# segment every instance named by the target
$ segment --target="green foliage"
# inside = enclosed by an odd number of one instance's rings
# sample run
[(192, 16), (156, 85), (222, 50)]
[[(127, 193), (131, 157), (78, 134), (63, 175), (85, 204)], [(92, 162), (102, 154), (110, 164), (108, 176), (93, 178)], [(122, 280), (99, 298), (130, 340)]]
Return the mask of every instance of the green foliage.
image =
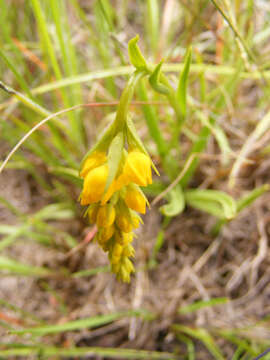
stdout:
[[(37, 187), (43, 200), (27, 213), (13, 205), (11, 194), (4, 194), (0, 199), (0, 203), (16, 218), (16, 225), (0, 224), (0, 272), (2, 276), (30, 276), (38, 280), (75, 281), (92, 276), (91, 280), (99, 281), (99, 274), (109, 272), (106, 266), (90, 265), (69, 270), (68, 256), (83, 244), (81, 211), (76, 201), (83, 181), (78, 176), (79, 163), (90, 145), (96, 144), (85, 156), (81, 164), (97, 147), (101, 148), (112, 141), (109, 156), (110, 177), (107, 183), (108, 187), (118, 169), (123, 141), (121, 133), (115, 138), (115, 127), (102, 120), (106, 116), (115, 117), (113, 103), (117, 103), (126, 77), (130, 76), (129, 87), (120, 100), (124, 105), (117, 114), (119, 127), (127, 120), (128, 139), (133, 146), (154, 156), (153, 168), (162, 174), (149, 191), (158, 196), (163, 190), (167, 203), (159, 206), (164, 218), (148, 261), (149, 269), (158, 268), (160, 255), (167, 240), (165, 231), (172, 219), (191, 206), (218, 218), (210, 233), (216, 237), (225, 225), (269, 191), (269, 184), (258, 184), (240, 191), (236, 186), (243, 168), (250, 164), (250, 157), (259, 146), (258, 162), (266, 160), (270, 146), (265, 146), (270, 126), (268, 107), (270, 74), (267, 53), (263, 47), (269, 35), (269, 28), (266, 23), (258, 30), (253, 27), (254, 5), (249, 0), (242, 14), (237, 12), (238, 0), (231, 9), (228, 1), (212, 1), (213, 5), (206, 1), (195, 1), (189, 6), (176, 3), (182, 9), (176, 23), (163, 15), (165, 11), (163, 2), (152, 0), (135, 3), (139, 15), (143, 14), (141, 22), (138, 15), (130, 27), (128, 12), (130, 2), (122, 0), (117, 8), (108, 0), (91, 1), (84, 9), (79, 1), (32, 0), (15, 6), (8, 1), (0, 0), (0, 65), (1, 77), (0, 132), (1, 142), (10, 150), (42, 120), (47, 120), (25, 140), (2, 170), (27, 174), (36, 192)], [(226, 359), (218, 338), (235, 348), (233, 359), (252, 358), (264, 350), (270, 343), (254, 339), (242, 329), (212, 329), (188, 327), (182, 323), (172, 328), (178, 344), (185, 344), (186, 352), (182, 358), (197, 359), (197, 342), (202, 343), (215, 359)], [(172, 359), (180, 357), (169, 353), (127, 349), (88, 347), (53, 347), (35, 342), (36, 345), (0, 344), (0, 356), (4, 358), (17, 356), (62, 357), (79, 357), (100, 356), (112, 358)], [(30, 319), (36, 324), (26, 322), (20, 331), (14, 330), (19, 337), (29, 333), (38, 336), (104, 326), (120, 319), (142, 316), (131, 310), (126, 312), (114, 312), (59, 324), (50, 324), (39, 319)], [(66, 261), (63, 267), (35, 266), (15, 258), (11, 250), (22, 243), (33, 243), (59, 253)], [(218, 305), (220, 310), (226, 302), (226, 297), (197, 301), (179, 309), (179, 316), (193, 316), (196, 311), (203, 311)], [(255, 98), (256, 118), (249, 120), (244, 115), (250, 110), (240, 96), (243, 82), (250, 83), (250, 94), (254, 84), (260, 88), (259, 99)], [(204, 25), (203, 10), (207, 9), (215, 20), (214, 5), (226, 24), (215, 40), (200, 37), (216, 31)], [(205, 185), (200, 165), (206, 156), (210, 168), (217, 165), (212, 160), (211, 155), (222, 164), (222, 186), (214, 179)], [(248, 133), (243, 145), (236, 148), (246, 134), (232, 134), (232, 122), (245, 123)], [(23, 310), (0, 301), (1, 306), (28, 320), (33, 314), (26, 315)], [(67, 110), (64, 114), (54, 115), (57, 111), (89, 102), (94, 106)], [(61, 230), (63, 225), (74, 221), (75, 227), (70, 231)], [(75, 18), (80, 29), (70, 26), (70, 13)], [(140, 47), (138, 35), (128, 42), (138, 28), (141, 34)], [(237, 191), (227, 194), (227, 183)], [(0, 324), (9, 328), (14, 327), (4, 321)], [(222, 50), (218, 55), (218, 42), (222, 43)], [(142, 104), (133, 104), (132, 100), (142, 100)], [(17, 40), (26, 50), (16, 46)], [(36, 61), (29, 57), (29, 53), (36, 56)], [(72, 309), (64, 305), (68, 312)]]

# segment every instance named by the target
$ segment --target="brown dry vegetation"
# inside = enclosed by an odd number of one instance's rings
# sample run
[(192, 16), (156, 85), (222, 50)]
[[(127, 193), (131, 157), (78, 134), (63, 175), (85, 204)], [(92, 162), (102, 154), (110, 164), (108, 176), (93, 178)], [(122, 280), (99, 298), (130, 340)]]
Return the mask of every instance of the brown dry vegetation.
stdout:
[[(173, 324), (179, 324), (194, 328), (203, 328), (213, 335), (226, 359), (231, 359), (238, 345), (222, 336), (227, 330), (233, 332), (234, 339), (245, 339), (250, 344), (269, 344), (270, 328), (268, 317), (270, 310), (270, 253), (269, 248), (270, 194), (266, 193), (223, 228), (217, 238), (210, 235), (216, 219), (212, 216), (187, 206), (182, 214), (173, 218), (164, 231), (164, 242), (156, 258), (156, 266), (149, 267), (157, 237), (162, 225), (163, 219), (158, 209), (160, 203), (151, 207), (144, 219), (144, 225), (138, 230), (135, 242), (136, 256), (135, 260), (136, 272), (130, 284), (118, 283), (110, 272), (102, 272), (95, 275), (78, 278), (69, 277), (61, 270), (66, 269), (71, 273), (107, 265), (107, 257), (93, 241), (86, 240), (92, 230), (82, 216), (83, 212), (79, 205), (75, 206), (75, 216), (67, 220), (51, 219), (46, 223), (53, 226), (52, 246), (44, 246), (24, 236), (11, 246), (4, 249), (1, 254), (25, 264), (44, 266), (55, 271), (53, 275), (40, 278), (20, 276), (3, 272), (0, 279), (0, 300), (4, 300), (30, 314), (26, 315), (0, 304), (0, 331), (1, 343), (18, 343), (31, 344), (33, 339), (28, 335), (20, 336), (9, 333), (9, 328), (31, 327), (37, 324), (35, 317), (49, 324), (60, 324), (73, 320), (110, 313), (121, 310), (145, 309), (155, 315), (155, 319), (148, 320), (138, 317), (128, 317), (92, 330), (70, 331), (35, 339), (45, 345), (68, 346), (94, 346), (151, 350), (174, 352), (183, 360), (186, 355), (186, 346), (178, 336)], [(269, 157), (263, 151), (268, 143), (269, 131), (253, 144), (249, 152), (250, 163), (243, 163), (234, 188), (228, 188), (228, 178), (232, 165), (249, 135), (268, 109), (267, 97), (269, 80), (248, 80), (237, 80), (236, 88), (230, 93), (227, 88), (225, 104), (218, 112), (217, 121), (227, 135), (233, 154), (227, 167), (222, 164), (219, 148), (214, 137), (210, 138), (206, 149), (200, 157), (200, 164), (190, 184), (194, 188), (223, 190), (237, 199), (256, 187), (270, 182)], [(234, 46), (232, 58), (237, 55), (233, 34), (229, 40), (224, 38), (224, 28), (217, 30), (215, 24), (219, 15), (209, 2), (201, 17), (198, 12), (200, 1), (194, 1), (195, 16), (188, 8), (189, 4), (184, 1), (166, 1), (160, 7), (176, 6), (177, 11), (184, 11), (185, 17), (173, 34), (169, 49), (162, 42), (155, 58), (178, 47), (176, 39), (188, 34), (185, 27), (192, 29), (189, 40), (185, 39), (185, 44), (195, 43), (194, 48), (202, 46), (200, 37), (212, 35), (215, 39), (207, 39), (213, 44), (220, 40), (223, 47)], [(54, 202), (58, 195), (44, 189), (26, 169), (6, 169), (0, 174), (0, 197), (6, 199), (22, 214), (34, 214), (44, 206)], [(79, 189), (67, 180), (59, 178), (52, 174), (45, 163), (25, 149), (20, 153), (31, 162), (40, 176), (51, 186), (56, 178), (63, 184), (72, 201), (76, 204)], [(105, 110), (99, 108), (83, 111), (88, 143), (92, 144), (104, 124), (102, 120)], [(116, 100), (106, 88), (105, 80), (95, 80), (90, 88), (83, 86), (83, 102)], [(141, 20), (133, 17), (136, 6), (133, 2), (127, 2), (131, 7), (127, 12), (127, 18), (120, 15), (123, 43), (140, 30)], [(203, 308), (188, 314), (179, 314), (179, 308), (201, 300), (208, 300), (217, 297), (226, 297), (230, 300), (225, 304)], [(161, 165), (141, 115), (141, 110), (137, 106), (131, 109), (135, 114), (136, 125), (147, 147), (152, 151), (157, 167)], [(77, 28), (75, 43), (81, 54), (87, 45), (87, 35), (78, 18), (72, 16), (72, 6), (66, 8), (73, 25)], [(258, 3), (250, 18), (244, 18), (247, 27), (252, 20), (258, 31), (264, 28), (263, 6), (270, 12), (267, 2)], [(0, 204), (0, 225), (17, 225), (20, 220), (5, 204)], [(196, 346), (196, 360), (212, 358), (205, 346), (190, 335)], [(209, 91), (222, 84), (219, 76), (206, 71), (205, 75)], [(205, 63), (219, 64), (216, 58), (219, 54), (207, 49), (202, 51)], [(191, 70), (189, 91), (194, 97), (198, 96), (198, 80)], [(72, 235), (79, 245), (70, 250), (62, 236), (63, 231)], [(190, 110), (190, 129), (197, 134), (200, 127), (195, 114)], [(190, 148), (190, 141), (187, 136), (181, 135), (181, 145), (184, 159)], [(166, 32), (166, 23), (176, 23), (173, 14), (167, 12), (172, 19), (166, 17), (160, 12), (162, 31)], [(77, 1), (92, 22), (93, 10), (87, 2)], [(0, 153), (6, 156), (11, 146), (5, 138), (0, 139)], [(15, 84), (12, 73), (3, 75), (6, 83)], [(89, 70), (102, 69), (104, 65), (89, 62)], [(170, 111), (157, 106), (162, 121)], [(117, 88), (123, 89), (124, 80), (116, 77), (114, 82)], [(43, 96), (43, 105), (53, 109), (52, 101)], [(210, 111), (212, 104), (205, 102), (197, 105)], [(269, 45), (262, 46), (266, 64)], [(13, 116), (24, 117), (20, 106)], [(178, 61), (181, 56), (167, 58), (166, 62)], [(161, 181), (167, 182), (167, 175), (161, 172)], [(23, 1), (18, 3), (18, 12), (22, 11)], [(112, 2), (115, 9), (121, 8), (118, 2)], [(170, 137), (166, 124), (164, 128), (165, 136)], [(4, 121), (9, 121), (8, 115), (2, 114)], [(207, 8), (212, 20), (208, 23)], [(5, 94), (1, 102), (9, 100)], [(143, 4), (137, 6), (141, 12)], [(103, 359), (97, 356), (88, 358)]]

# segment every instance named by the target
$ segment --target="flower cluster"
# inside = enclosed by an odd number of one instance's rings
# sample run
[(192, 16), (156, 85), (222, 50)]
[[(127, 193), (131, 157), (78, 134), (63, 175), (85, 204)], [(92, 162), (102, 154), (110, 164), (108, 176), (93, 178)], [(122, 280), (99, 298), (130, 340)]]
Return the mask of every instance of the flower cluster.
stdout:
[(105, 252), (108, 252), (108, 256), (111, 264), (111, 270), (116, 274), (117, 278), (126, 282), (130, 282), (130, 274), (135, 271), (130, 258), (134, 256), (135, 252), (131, 243), (133, 239), (133, 229), (138, 228), (142, 221), (138, 213), (143, 214), (145, 213), (148, 202), (140, 188), (152, 183), (152, 177), (151, 170), (152, 162), (148, 155), (140, 149), (134, 148), (128, 152), (124, 149), (121, 150), (121, 157), (116, 174), (108, 186), (109, 167), (108, 160), (108, 155), (106, 151), (94, 150), (84, 161), (79, 175), (84, 179), (83, 188), (80, 199), (82, 205), (88, 205), (87, 213), (90, 223), (97, 225), (98, 230), (96, 236), (96, 240)]

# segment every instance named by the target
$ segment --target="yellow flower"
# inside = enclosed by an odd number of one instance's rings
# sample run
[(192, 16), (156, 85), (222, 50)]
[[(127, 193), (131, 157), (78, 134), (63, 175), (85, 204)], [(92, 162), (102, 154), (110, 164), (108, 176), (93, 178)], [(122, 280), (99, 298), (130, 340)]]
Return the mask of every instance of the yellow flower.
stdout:
[(81, 205), (87, 205), (96, 202), (100, 201), (103, 195), (107, 178), (108, 176), (108, 165), (106, 164), (98, 167), (88, 172), (84, 180), (83, 189), (81, 196)]
[(151, 161), (149, 157), (145, 154), (137, 150), (134, 150), (129, 153), (126, 159), (123, 169), (123, 175), (127, 183), (128, 182), (132, 182), (140, 186), (146, 186), (152, 183), (151, 165)]
[(88, 157), (85, 161), (83, 165), (82, 169), (79, 176), (85, 178), (89, 171), (90, 171), (106, 162), (106, 153), (104, 152), (96, 151)]
[(98, 213), (97, 211), (96, 224), (100, 227), (108, 227), (112, 225), (115, 219), (115, 210), (113, 206), (109, 205), (104, 205), (99, 208)]
[(127, 206), (131, 209), (143, 214), (145, 214), (146, 210), (146, 200), (142, 193), (134, 187), (132, 186), (128, 186), (127, 189), (126, 194), (124, 199)]

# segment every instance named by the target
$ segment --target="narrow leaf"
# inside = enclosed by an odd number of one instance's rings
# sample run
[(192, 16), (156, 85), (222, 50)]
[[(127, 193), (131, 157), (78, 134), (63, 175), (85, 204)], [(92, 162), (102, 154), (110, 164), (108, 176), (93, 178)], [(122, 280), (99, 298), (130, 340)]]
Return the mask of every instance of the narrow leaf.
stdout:
[(128, 50), (130, 61), (135, 68), (140, 70), (147, 69), (147, 65), (146, 61), (141, 52), (137, 44), (137, 43), (139, 39), (139, 35), (137, 35), (137, 36), (130, 40), (128, 44)]
[(149, 78), (149, 82), (153, 88), (155, 90), (160, 93), (164, 95), (168, 95), (170, 93), (170, 89), (166, 86), (160, 82), (159, 78), (160, 78), (161, 67), (163, 63), (163, 59), (155, 68)]
[(187, 49), (185, 56), (184, 63), (184, 67), (180, 75), (177, 91), (177, 99), (179, 103), (183, 118), (185, 118), (186, 114), (186, 108), (187, 88), (188, 77), (190, 66), (192, 53), (192, 49), (191, 47)]

